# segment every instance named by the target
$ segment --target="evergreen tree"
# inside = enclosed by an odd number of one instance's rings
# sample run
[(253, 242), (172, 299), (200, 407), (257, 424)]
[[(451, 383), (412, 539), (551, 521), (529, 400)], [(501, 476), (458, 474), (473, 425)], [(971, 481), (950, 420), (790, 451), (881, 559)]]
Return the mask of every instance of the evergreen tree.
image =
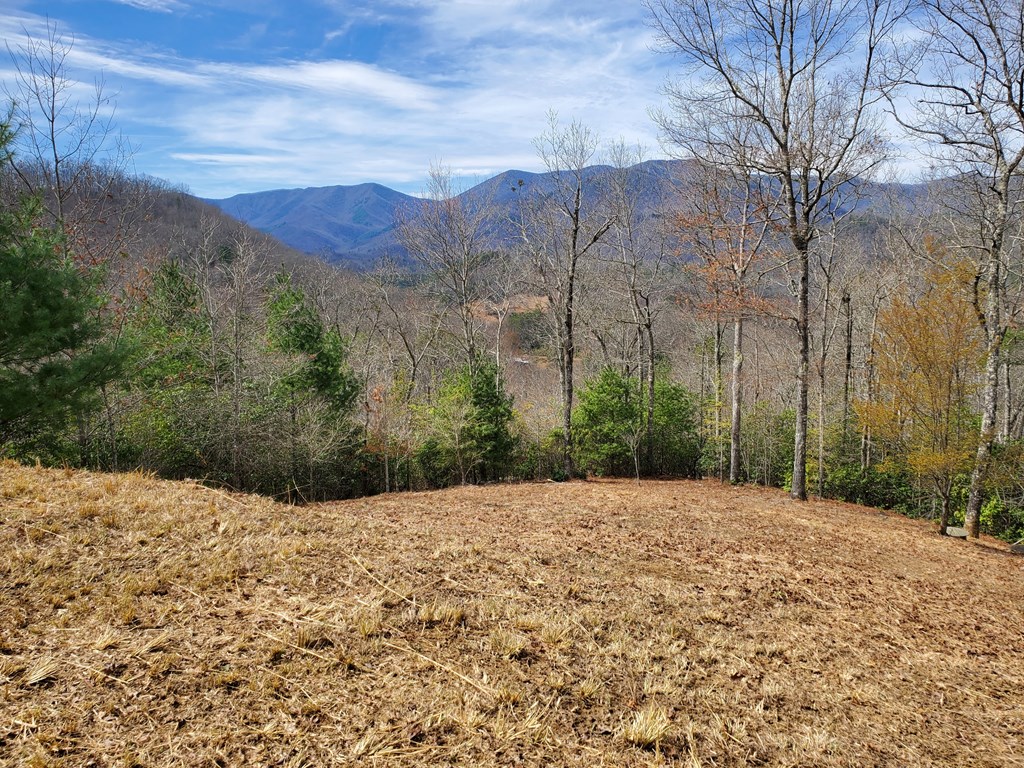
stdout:
[(479, 450), (479, 463), (478, 472), (482, 481), (496, 480), (509, 475), (509, 468), (518, 442), (510, 427), (514, 416), (513, 399), (506, 391), (497, 366), (493, 363), (479, 362), (470, 374), (471, 399), (473, 406), (473, 418), (469, 427), (472, 438)]
[(326, 328), (300, 288), (292, 284), (289, 275), (279, 275), (268, 309), (268, 334), (271, 347), (283, 353), (296, 356), (298, 363), (286, 377), (283, 383), (290, 396), (304, 391), (319, 396), (338, 414), (348, 414), (359, 392), (359, 383), (347, 365), (347, 352), (344, 341), (336, 330)]
[[(54, 230), (38, 227), (39, 201), (30, 199), (19, 201), (12, 209), (0, 210), (0, 445), (28, 439), (44, 426), (58, 424), (73, 412), (88, 408), (101, 386), (120, 374), (122, 355), (116, 345), (102, 342), (104, 332), (100, 310), (102, 303), (97, 291), (97, 276), (78, 267), (65, 253), (60, 236)], [(13, 136), (8, 123), (0, 123), (0, 158), (10, 161), (9, 146)]]
[(486, 482), (509, 476), (518, 441), (512, 430), (514, 416), (513, 399), (506, 391), (496, 364), (479, 361), (474, 368), (465, 366), (444, 379), (433, 403), (419, 410), (419, 422), (423, 440), (417, 452), (417, 460), (429, 484), (439, 486), (455, 483)]

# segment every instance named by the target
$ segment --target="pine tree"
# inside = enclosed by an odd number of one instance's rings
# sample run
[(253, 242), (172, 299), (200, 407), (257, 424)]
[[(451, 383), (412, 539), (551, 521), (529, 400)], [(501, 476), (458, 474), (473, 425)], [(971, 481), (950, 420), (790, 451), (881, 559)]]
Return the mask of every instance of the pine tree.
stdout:
[[(46, 425), (58, 424), (70, 414), (88, 407), (102, 385), (120, 374), (122, 353), (115, 345), (104, 342), (96, 275), (79, 268), (65, 252), (58, 232), (37, 226), (39, 207), (37, 199), (20, 200), (10, 209), (0, 210), (0, 446), (26, 439)], [(9, 123), (0, 123), (0, 158), (9, 163), (12, 134)]]

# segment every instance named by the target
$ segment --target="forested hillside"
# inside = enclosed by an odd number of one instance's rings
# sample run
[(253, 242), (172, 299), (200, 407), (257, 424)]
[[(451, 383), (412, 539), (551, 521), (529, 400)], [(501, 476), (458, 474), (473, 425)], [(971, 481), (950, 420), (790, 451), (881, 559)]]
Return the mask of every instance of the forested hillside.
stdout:
[(396, 239), (396, 224), (400, 217), (414, 215), (423, 201), (376, 184), (369, 183), (350, 187), (330, 187), (249, 193), (210, 202), (230, 215), (300, 251), (350, 265), (369, 267), (383, 255), (405, 255)]
[[(431, 168), (424, 197), (386, 221), (376, 203), (393, 197), (381, 186), (314, 191), (307, 235), (318, 243), (331, 206), (356, 203), (356, 239), (386, 234), (389, 247), (358, 275), (292, 251), (164, 183), (134, 176), (100, 99), (90, 106), (69, 96), (68, 42), (56, 36), (27, 50), (2, 128), (0, 243), (0, 451), (21, 461), (109, 470), (140, 469), (300, 503), (449, 485), (595, 476), (698, 477), (784, 487), (796, 498), (834, 497), (883, 507), (1015, 541), (1024, 535), (1024, 429), (1020, 338), (1021, 163), (1024, 159), (1024, 119), (1019, 110), (1020, 61), (992, 64), (985, 51), (1022, 43), (1010, 9), (999, 3), (991, 24), (965, 8), (931, 7), (915, 61), (949, 77), (918, 83), (899, 57), (880, 61), (905, 17), (893, 3), (815, 13), (788, 5), (782, 31), (748, 9), (679, 1), (651, 6), (661, 42), (704, 79), (673, 84), (658, 121), (666, 143), (682, 160), (649, 162), (640, 148), (604, 140), (579, 121), (552, 115), (534, 144), (540, 174), (509, 172), (470, 189), (442, 162)], [(886, 103), (907, 133), (935, 154), (935, 177), (918, 187), (882, 184), (897, 138), (881, 118)], [(714, 30), (745, 29), (753, 42), (736, 57), (719, 57)], [(928, 91), (930, 111), (895, 112), (907, 87)], [(276, 216), (253, 196), (234, 199), (252, 214)], [(788, 34), (815, 43), (808, 48), (785, 45)]]

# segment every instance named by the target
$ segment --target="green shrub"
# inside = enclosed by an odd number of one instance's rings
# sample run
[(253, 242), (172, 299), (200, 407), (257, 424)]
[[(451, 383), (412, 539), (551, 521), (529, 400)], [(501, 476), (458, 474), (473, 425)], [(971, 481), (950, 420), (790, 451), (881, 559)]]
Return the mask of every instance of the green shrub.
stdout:
[(697, 426), (697, 411), (695, 398), (691, 392), (682, 385), (659, 379), (655, 383), (655, 397), (652, 435), (653, 439), (649, 470), (651, 474), (691, 477), (698, 476), (698, 465), (701, 449)]
[(912, 476), (904, 469), (889, 466), (884, 464), (871, 466), (864, 470), (857, 464), (846, 464), (831, 470), (828, 475), (828, 486), (831, 496), (838, 499), (883, 509), (891, 509), (914, 516), (920, 516), (930, 511), (921, 504), (921, 495), (914, 485)]
[(426, 481), (432, 487), (441, 487), (455, 483), (484, 482), (505, 478), (510, 475), (519, 441), (512, 429), (514, 414), (511, 396), (505, 391), (504, 384), (495, 365), (481, 363), (473, 370), (465, 368), (447, 377), (442, 383), (432, 404), (418, 408), (418, 424), (422, 439), (414, 454)]
[(631, 474), (635, 471), (634, 462), (644, 431), (642, 407), (638, 383), (614, 368), (607, 367), (595, 378), (587, 381), (579, 394), (577, 407), (573, 411), (573, 426), (576, 443), (576, 463), (581, 469), (599, 475), (618, 475)]
[(1024, 508), (1004, 501), (998, 496), (993, 496), (984, 502), (980, 515), (980, 522), (983, 527), (994, 535), (1006, 541), (1015, 542), (1024, 537)]
[(580, 468), (598, 475), (633, 475), (638, 471), (646, 475), (655, 474), (681, 476), (696, 476), (700, 447), (696, 426), (696, 411), (692, 394), (684, 386), (660, 379), (655, 384), (653, 417), (648, 434), (646, 405), (638, 382), (613, 367), (604, 369), (597, 377), (585, 383), (573, 414), (574, 433), (576, 438), (576, 461)]

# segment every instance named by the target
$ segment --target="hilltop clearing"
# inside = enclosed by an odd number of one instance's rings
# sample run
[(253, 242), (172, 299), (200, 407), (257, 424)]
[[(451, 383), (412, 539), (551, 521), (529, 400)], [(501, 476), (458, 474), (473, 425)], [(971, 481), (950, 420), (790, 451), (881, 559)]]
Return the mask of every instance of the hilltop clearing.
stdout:
[(710, 482), (600, 482), (479, 487), (387, 496), (299, 508), (152, 477), (25, 468), (7, 463), (0, 473), (0, 765), (221, 765), (842, 766), (1004, 766), (1018, 764), (1024, 747), (1024, 560), (991, 539), (977, 544), (941, 538), (926, 523), (836, 502), (799, 504), (778, 491), (729, 487)]

